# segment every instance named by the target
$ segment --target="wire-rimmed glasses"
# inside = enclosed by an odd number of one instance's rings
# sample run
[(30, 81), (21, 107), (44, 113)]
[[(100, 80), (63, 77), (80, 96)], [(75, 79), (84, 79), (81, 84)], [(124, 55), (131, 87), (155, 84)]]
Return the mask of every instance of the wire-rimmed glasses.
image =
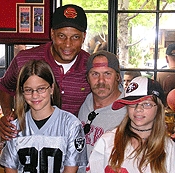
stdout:
[(34, 91), (35, 91), (39, 94), (45, 93), (46, 91), (50, 86), (46, 87), (40, 87), (35, 90), (32, 89), (33, 88), (27, 88), (23, 89), (23, 94), (26, 95), (32, 95)]
[(141, 109), (150, 109), (155, 106), (157, 106), (157, 104), (147, 103), (144, 103), (140, 104), (134, 104), (128, 105), (129, 107), (134, 108), (136, 109), (139, 105), (143, 108)]

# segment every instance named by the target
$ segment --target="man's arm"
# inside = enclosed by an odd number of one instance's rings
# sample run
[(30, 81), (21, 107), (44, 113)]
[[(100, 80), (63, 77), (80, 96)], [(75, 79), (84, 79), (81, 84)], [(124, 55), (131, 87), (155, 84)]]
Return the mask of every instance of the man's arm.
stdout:
[(17, 170), (9, 168), (5, 168), (5, 173), (17, 173)]
[(77, 173), (78, 167), (79, 166), (65, 166), (64, 169), (63, 173)]
[(4, 116), (0, 119), (0, 135), (2, 139), (6, 140), (10, 140), (11, 138), (16, 136), (17, 130), (16, 132), (16, 127), (12, 124), (9, 122), (11, 121), (15, 118), (12, 110), (13, 106), (13, 102), (14, 100), (12, 96), (11, 96), (6, 92), (0, 90), (0, 105), (1, 105)]

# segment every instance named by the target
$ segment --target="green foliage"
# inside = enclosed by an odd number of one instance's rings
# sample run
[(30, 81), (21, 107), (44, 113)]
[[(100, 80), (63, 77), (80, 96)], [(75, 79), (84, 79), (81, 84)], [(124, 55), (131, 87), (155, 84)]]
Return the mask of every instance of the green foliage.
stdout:
[(139, 61), (140, 61), (142, 57), (140, 56), (141, 54), (141, 49), (138, 49), (138, 46), (134, 45), (136, 46), (129, 47), (129, 56), (130, 54), (129, 60), (129, 64), (131, 64), (134, 68), (138, 67), (139, 63)]
[[(142, 49), (137, 45), (133, 45), (135, 46), (129, 47), (129, 56), (130, 54), (129, 60), (129, 64), (131, 64), (133, 68), (135, 68), (139, 67), (139, 63), (142, 59), (142, 53), (143, 55)], [(151, 55), (148, 53), (146, 54), (144, 54), (144, 64), (145, 64), (147, 60), (151, 59)]]
[(84, 4), (83, 2), (84, 7), (88, 8), (86, 9), (90, 9), (95, 10), (93, 9), (99, 10), (99, 9), (103, 10), (107, 10), (108, 6), (108, 0), (93, 0), (89, 1), (91, 0), (85, 0), (87, 1), (83, 0)]
[(68, 4), (75, 4), (80, 6), (86, 10), (107, 10), (108, 6), (108, 0), (63, 0), (63, 5)]
[(83, 0), (62, 0), (63, 5), (69, 4), (73, 4), (78, 5), (82, 7), (83, 7)]
[(88, 27), (91, 31), (92, 34), (98, 33), (102, 33), (102, 29), (105, 33), (106, 35), (107, 33), (107, 25), (108, 25), (107, 21), (108, 17), (107, 19), (107, 14), (102, 14), (98, 13), (96, 14), (92, 14), (88, 13), (87, 15), (88, 21)]
[(175, 2), (175, 0), (165, 0), (169, 3)]
[[(142, 6), (144, 4), (145, 0), (130, 0), (129, 3), (129, 10), (137, 10), (141, 9)], [(142, 10), (155, 10), (156, 8), (156, 1), (154, 0), (148, 0), (146, 5), (142, 8)]]
[[(103, 30), (103, 27), (107, 28), (108, 22), (108, 14), (106, 13), (85, 13), (87, 14), (88, 24), (88, 29), (90, 29), (91, 34), (94, 35), (98, 33), (100, 33), (105, 32), (103, 33), (107, 34), (107, 29)], [(108, 6), (108, 0), (86, 0), (63, 0), (63, 5), (68, 4), (75, 4), (80, 6), (85, 10), (107, 10)]]

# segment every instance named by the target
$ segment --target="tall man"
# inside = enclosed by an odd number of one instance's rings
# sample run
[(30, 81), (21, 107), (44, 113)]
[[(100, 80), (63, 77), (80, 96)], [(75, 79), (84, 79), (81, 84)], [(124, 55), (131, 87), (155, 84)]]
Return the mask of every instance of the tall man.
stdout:
[(62, 109), (66, 110), (76, 115), (77, 115), (80, 107), (87, 95), (91, 91), (89, 85), (86, 80), (86, 64), (89, 54), (83, 50), (81, 48), (86, 36), (87, 22), (87, 18), (84, 11), (81, 7), (74, 5), (67, 5), (57, 8), (52, 17), (52, 21), (51, 36), (52, 42), (42, 45), (38, 47), (23, 51), (20, 52), (12, 61), (3, 78), (0, 79), (0, 103), (2, 107), (3, 111), (6, 116), (0, 120), (0, 130), (2, 138), (6, 140), (10, 138), (15, 136), (16, 131), (10, 128), (15, 128), (12, 124), (7, 121), (14, 119), (8, 115), (12, 114), (11, 113), (13, 102), (13, 96), (15, 96), (16, 84), (18, 73), (24, 63), (31, 59), (44, 59), (51, 67), (55, 76), (57, 83), (60, 88), (62, 96)]
[(87, 97), (80, 109), (78, 116), (84, 126), (84, 130), (86, 134), (87, 152), (89, 158), (89, 156), (96, 141), (100, 138), (103, 133), (116, 127), (123, 119), (126, 112), (126, 107), (116, 111), (112, 110), (112, 104), (114, 101), (123, 97), (125, 93), (121, 93), (119, 89), (119, 85), (121, 82), (119, 63), (118, 59), (115, 54), (105, 51), (100, 51), (93, 54), (88, 58), (87, 67), (87, 79), (90, 85), (92, 91)]

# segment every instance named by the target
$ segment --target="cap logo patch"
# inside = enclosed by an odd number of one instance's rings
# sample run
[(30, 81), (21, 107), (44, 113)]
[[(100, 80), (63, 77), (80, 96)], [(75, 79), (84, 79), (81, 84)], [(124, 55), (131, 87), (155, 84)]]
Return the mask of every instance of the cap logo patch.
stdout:
[(108, 67), (108, 63), (93, 63), (93, 67)]
[(134, 82), (133, 82), (131, 83), (130, 83), (126, 90), (126, 93), (130, 93), (134, 91), (138, 88), (138, 84)]
[(160, 95), (158, 91), (153, 90), (152, 93), (153, 94), (157, 96), (159, 96)]
[(73, 19), (77, 17), (77, 13), (75, 9), (71, 7), (69, 7), (65, 9), (64, 12), (64, 16), (67, 18), (73, 18)]
[(75, 139), (74, 142), (75, 147), (77, 152), (81, 153), (84, 149), (85, 147), (85, 138), (79, 137)]

